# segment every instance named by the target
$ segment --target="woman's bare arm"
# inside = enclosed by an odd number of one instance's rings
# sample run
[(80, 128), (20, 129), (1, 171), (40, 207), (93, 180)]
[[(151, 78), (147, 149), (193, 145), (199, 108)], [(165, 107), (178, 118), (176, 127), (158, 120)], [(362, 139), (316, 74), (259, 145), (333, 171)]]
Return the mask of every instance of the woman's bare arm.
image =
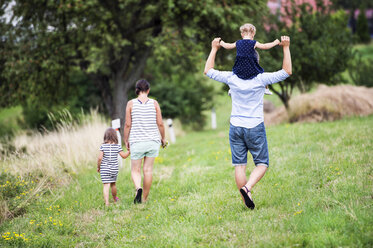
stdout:
[(155, 99), (154, 103), (156, 111), (156, 121), (161, 137), (162, 146), (163, 145), (167, 144), (166, 143), (165, 137), (165, 133), (163, 121), (160, 107), (157, 101)]
[(131, 115), (132, 108), (133, 104), (132, 101), (128, 101), (126, 109), (125, 121), (124, 134), (124, 140), (127, 150), (130, 150), (129, 143), (129, 134), (131, 127), (132, 122)]

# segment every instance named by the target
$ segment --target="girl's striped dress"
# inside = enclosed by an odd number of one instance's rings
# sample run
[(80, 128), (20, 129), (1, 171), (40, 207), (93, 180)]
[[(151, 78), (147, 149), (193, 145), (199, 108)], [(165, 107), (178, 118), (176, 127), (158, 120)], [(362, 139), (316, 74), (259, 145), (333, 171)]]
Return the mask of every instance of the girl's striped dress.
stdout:
[(116, 182), (117, 176), (119, 170), (118, 165), (118, 153), (122, 151), (122, 147), (118, 144), (102, 144), (99, 151), (103, 151), (104, 155), (100, 166), (100, 173), (102, 181), (102, 183), (111, 183)]

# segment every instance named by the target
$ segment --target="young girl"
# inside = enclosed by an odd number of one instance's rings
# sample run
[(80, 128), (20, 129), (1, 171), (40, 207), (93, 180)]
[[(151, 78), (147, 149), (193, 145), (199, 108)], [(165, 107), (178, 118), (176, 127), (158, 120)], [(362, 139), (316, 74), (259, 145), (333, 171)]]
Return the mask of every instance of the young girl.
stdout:
[(129, 151), (123, 152), (120, 144), (118, 144), (118, 140), (116, 132), (113, 128), (109, 128), (105, 131), (104, 138), (104, 142), (100, 148), (100, 154), (98, 158), (97, 166), (97, 171), (100, 173), (103, 184), (104, 184), (103, 189), (104, 198), (106, 206), (109, 206), (109, 187), (111, 187), (112, 197), (113, 195), (114, 203), (118, 201), (116, 185), (116, 181), (118, 172), (119, 171), (118, 166), (118, 153), (123, 158), (127, 158), (129, 155)]
[[(227, 43), (221, 40), (220, 45), (226, 49), (232, 49), (236, 48), (237, 53), (235, 63), (233, 67), (233, 71), (239, 78), (244, 79), (251, 79), (255, 77), (259, 74), (264, 72), (263, 68), (260, 67), (259, 62), (259, 58), (255, 48), (264, 49), (269, 49), (279, 44), (281, 42), (277, 39), (272, 42), (262, 44), (253, 39), (256, 33), (256, 29), (254, 25), (250, 24), (245, 24), (240, 27), (241, 35), (243, 39), (239, 40), (234, 43)], [(271, 95), (272, 94), (266, 86), (265, 94)]]

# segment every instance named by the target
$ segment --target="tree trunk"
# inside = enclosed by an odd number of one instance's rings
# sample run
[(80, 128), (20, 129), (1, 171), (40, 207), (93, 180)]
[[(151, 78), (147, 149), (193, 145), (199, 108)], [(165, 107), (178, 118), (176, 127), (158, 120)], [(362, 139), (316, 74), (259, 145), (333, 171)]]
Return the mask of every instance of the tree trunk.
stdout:
[(148, 47), (138, 58), (131, 68), (133, 69), (130, 72), (127, 77), (123, 77), (124, 70), (119, 70), (113, 77), (114, 84), (113, 101), (113, 108), (114, 110), (110, 116), (114, 119), (120, 118), (121, 128), (120, 132), (123, 135), (124, 126), (125, 122), (125, 112), (128, 99), (128, 92), (131, 87), (139, 78), (143, 72), (145, 68), (146, 62), (152, 48)]
[(100, 89), (101, 95), (101, 99), (102, 99), (107, 110), (109, 115), (112, 116), (114, 110), (113, 99), (111, 91), (110, 83), (108, 77), (104, 75), (90, 74), (89, 73), (90, 78), (94, 81), (95, 85)]
[(280, 83), (281, 88), (281, 92), (280, 92), (276, 90), (270, 85), (269, 86), (270, 90), (274, 92), (280, 99), (281, 101), (284, 105), (287, 111), (288, 109), (289, 111), (289, 106), (290, 94), (287, 93), (285, 88)]

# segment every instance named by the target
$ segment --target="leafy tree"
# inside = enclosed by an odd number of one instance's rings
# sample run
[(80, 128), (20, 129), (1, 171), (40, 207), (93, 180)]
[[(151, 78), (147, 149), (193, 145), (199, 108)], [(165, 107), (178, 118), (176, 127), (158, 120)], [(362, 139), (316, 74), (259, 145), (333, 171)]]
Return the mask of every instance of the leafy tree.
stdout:
[(365, 9), (361, 9), (357, 20), (357, 26), (356, 33), (358, 37), (360, 42), (366, 43), (370, 42), (370, 37), (369, 30), (368, 21), (365, 15)]
[[(197, 69), (195, 65), (209, 45), (212, 37), (218, 35), (232, 37), (247, 15), (253, 20), (266, 8), (265, 1), (219, 0), (220, 1), (178, 0), (74, 0), (61, 1), (17, 0), (13, 8), (14, 18), (18, 20), (17, 25), (7, 34), (16, 47), (7, 63), (7, 78), (12, 78), (16, 84), (18, 99), (23, 101), (30, 96), (48, 104), (65, 100), (69, 93), (64, 90), (68, 80), (68, 73), (71, 67), (78, 67), (86, 74), (100, 91), (102, 100), (111, 118), (120, 118), (123, 124), (128, 90), (143, 73), (148, 58), (155, 57), (156, 63), (164, 63), (170, 65), (182, 65), (188, 73), (194, 73)], [(3, 6), (8, 4), (13, 0), (5, 0)]]
[(373, 7), (373, 5), (372, 1), (368, 0), (352, 0), (354, 1), (348, 0), (332, 0), (332, 2), (335, 8), (338, 9), (343, 8), (341, 9), (346, 9), (354, 11), (362, 6), (369, 8)]
[(181, 65), (171, 66), (164, 64), (158, 64), (152, 59), (148, 60), (149, 65), (144, 76), (151, 81), (151, 96), (159, 100), (162, 111), (162, 115), (166, 118), (179, 118), (185, 124), (191, 124), (194, 129), (200, 129), (204, 127), (205, 117), (202, 112), (212, 107), (212, 100), (214, 92), (213, 88), (203, 83), (206, 79), (203, 74), (196, 72), (198, 73), (193, 74), (186, 70), (185, 71)]
[[(269, 87), (275, 94), (279, 96), (286, 108), (289, 108), (289, 102), (293, 89), (297, 86), (303, 92), (310, 90), (315, 82), (321, 82), (330, 84), (335, 83), (330, 80), (337, 74), (344, 71), (348, 67), (348, 62), (352, 55), (351, 46), (351, 35), (346, 25), (347, 21), (346, 15), (343, 11), (339, 11), (334, 14), (330, 14), (328, 10), (322, 6), (318, 5), (319, 12), (312, 12), (312, 8), (309, 4), (296, 5), (294, 4), (288, 8), (286, 17), (293, 24), (289, 25), (279, 20), (277, 16), (272, 16), (272, 23), (275, 23), (269, 31), (267, 40), (272, 40), (282, 35), (286, 35), (290, 36), (291, 42), (291, 47), (293, 71), (293, 75), (284, 82), (279, 83), (279, 88)], [(272, 71), (281, 68), (282, 57), (281, 48), (268, 50), (271, 56), (265, 55), (261, 57), (261, 62), (266, 71)]]

